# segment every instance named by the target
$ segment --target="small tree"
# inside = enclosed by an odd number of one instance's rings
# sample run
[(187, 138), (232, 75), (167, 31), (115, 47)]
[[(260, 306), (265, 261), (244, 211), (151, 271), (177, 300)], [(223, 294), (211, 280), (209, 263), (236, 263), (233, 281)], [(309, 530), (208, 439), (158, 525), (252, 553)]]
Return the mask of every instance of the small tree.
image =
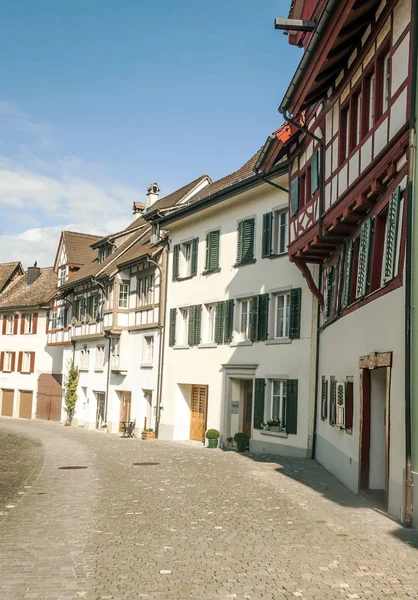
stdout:
[(69, 361), (68, 366), (68, 372), (66, 377), (64, 381), (65, 389), (65, 410), (67, 414), (67, 423), (71, 424), (75, 411), (77, 399), (77, 390), (79, 378), (79, 371), (72, 361)]

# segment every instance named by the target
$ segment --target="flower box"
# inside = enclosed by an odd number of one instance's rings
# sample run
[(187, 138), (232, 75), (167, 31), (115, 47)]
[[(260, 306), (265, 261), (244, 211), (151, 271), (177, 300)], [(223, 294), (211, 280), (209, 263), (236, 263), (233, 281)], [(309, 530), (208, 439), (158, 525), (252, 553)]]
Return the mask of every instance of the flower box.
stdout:
[(155, 437), (155, 432), (153, 431), (143, 431), (141, 434), (142, 439), (154, 439)]

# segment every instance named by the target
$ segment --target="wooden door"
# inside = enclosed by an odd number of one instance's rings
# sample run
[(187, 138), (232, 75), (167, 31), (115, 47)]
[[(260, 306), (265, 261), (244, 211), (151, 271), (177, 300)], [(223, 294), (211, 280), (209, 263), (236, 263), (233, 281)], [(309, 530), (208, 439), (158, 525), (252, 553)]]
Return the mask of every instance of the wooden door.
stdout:
[(131, 392), (120, 392), (120, 432), (123, 432), (124, 430), (122, 423), (130, 420), (131, 408)]
[(36, 410), (36, 418), (49, 420), (60, 421), (61, 419), (61, 412), (63, 399), (62, 394), (62, 376), (59, 374), (41, 374), (38, 379), (37, 401)]
[(96, 428), (99, 428), (105, 421), (105, 393), (99, 392), (97, 392), (96, 395), (97, 402), (96, 411)]
[(20, 391), (20, 396), (19, 417), (22, 418), (31, 419), (32, 415), (32, 411), (33, 391)]
[(13, 406), (14, 390), (4, 389), (3, 388), (2, 401), (2, 413), (0, 413), (4, 416), (8, 416), (12, 417), (13, 415)]
[(251, 423), (252, 415), (253, 393), (253, 380), (247, 380), (244, 382), (243, 397), (243, 432), (247, 434), (250, 439), (251, 437)]
[(190, 439), (204, 442), (206, 429), (208, 396), (208, 386), (204, 385), (193, 385), (191, 392), (191, 409), (190, 432)]

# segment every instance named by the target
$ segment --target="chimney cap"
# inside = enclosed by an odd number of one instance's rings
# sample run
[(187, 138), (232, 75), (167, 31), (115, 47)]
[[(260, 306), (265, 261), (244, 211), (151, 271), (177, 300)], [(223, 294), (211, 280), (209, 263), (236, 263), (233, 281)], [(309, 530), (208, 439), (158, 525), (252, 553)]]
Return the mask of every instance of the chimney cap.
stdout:
[(160, 191), (160, 189), (157, 182), (154, 182), (149, 185), (147, 189), (147, 195), (150, 194), (158, 194)]
[(141, 202), (133, 202), (133, 214), (137, 213), (141, 213), (144, 212), (145, 208), (145, 204)]

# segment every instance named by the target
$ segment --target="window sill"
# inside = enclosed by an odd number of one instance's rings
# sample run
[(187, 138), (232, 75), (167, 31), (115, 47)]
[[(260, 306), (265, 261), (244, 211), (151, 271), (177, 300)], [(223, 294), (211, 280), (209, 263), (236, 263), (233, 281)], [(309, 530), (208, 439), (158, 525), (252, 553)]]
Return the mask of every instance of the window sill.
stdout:
[(79, 371), (88, 372), (89, 370), (89, 368), (87, 367), (81, 367), (80, 365), (79, 370)]
[(143, 369), (151, 369), (153, 368), (153, 364), (147, 363), (142, 363), (144, 364), (140, 364), (140, 368)]
[(253, 259), (245, 261), (239, 262), (240, 263), (236, 262), (233, 266), (233, 268), (239, 268), (239, 267), (253, 264), (257, 262), (257, 259), (253, 258)]
[(279, 253), (273, 253), (266, 257), (264, 258), (274, 259), (282, 257), (287, 257), (288, 255), (287, 251)]
[(3, 371), (1, 372), (5, 373), (9, 373), (13, 372), (9, 369), (3, 369)]
[(188, 345), (177, 345), (173, 346), (174, 351), (175, 350), (179, 350), (190, 349), (190, 346)]
[(99, 368), (95, 368), (94, 371), (97, 372), (103, 372), (104, 370), (105, 369), (101, 367)]
[(174, 280), (177, 281), (184, 281), (192, 279), (192, 278), (196, 276), (194, 275), (190, 275), (188, 276), (182, 277), (178, 277)]
[(275, 437), (284, 438), (288, 438), (288, 434), (285, 432), (276, 432), (265, 430), (261, 430), (260, 432), (262, 436), (263, 435)]
[(218, 346), (219, 345), (215, 342), (210, 342), (206, 343), (203, 343), (198, 345), (198, 348), (217, 348)]
[(291, 344), (293, 340), (289, 338), (285, 338), (281, 339), (273, 339), (265, 340), (265, 344), (268, 345), (276, 345), (287, 344)]
[(221, 268), (219, 266), (218, 268), (210, 270), (206, 270), (202, 272), (203, 277), (204, 276), (207, 276), (215, 273), (219, 273), (221, 270)]
[(248, 346), (252, 346), (253, 344), (254, 343), (250, 340), (241, 340), (243, 341), (234, 342), (230, 343), (230, 347)]

